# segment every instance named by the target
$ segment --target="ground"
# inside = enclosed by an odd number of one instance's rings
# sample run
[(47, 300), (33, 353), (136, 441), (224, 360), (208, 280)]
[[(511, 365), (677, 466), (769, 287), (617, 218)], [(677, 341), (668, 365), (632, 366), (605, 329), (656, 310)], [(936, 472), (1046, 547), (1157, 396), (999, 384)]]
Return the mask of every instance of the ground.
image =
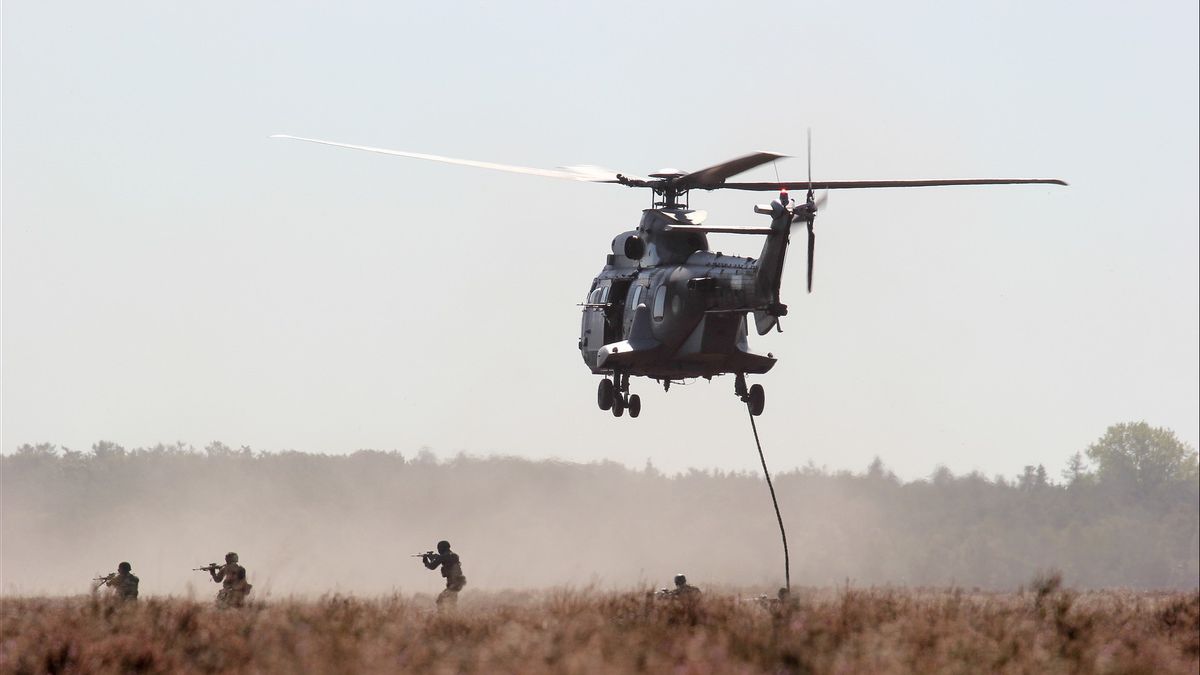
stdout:
[(711, 591), (693, 603), (657, 599), (647, 593), (576, 590), (494, 593), (467, 590), (454, 614), (436, 615), (429, 597), (396, 595), (376, 598), (328, 596), (317, 599), (261, 599), (240, 610), (216, 610), (204, 602), (178, 598), (147, 598), (125, 606), (100, 597), (43, 598), (5, 597), (0, 601), (0, 673), (165, 673), (268, 672), (519, 673), (670, 672), (676, 673), (975, 672), (1049, 672), (1196, 673), (1200, 667), (1200, 594), (1062, 590), (1053, 579), (1020, 593), (993, 593), (955, 589), (797, 589), (791, 605), (755, 599), (747, 594)]

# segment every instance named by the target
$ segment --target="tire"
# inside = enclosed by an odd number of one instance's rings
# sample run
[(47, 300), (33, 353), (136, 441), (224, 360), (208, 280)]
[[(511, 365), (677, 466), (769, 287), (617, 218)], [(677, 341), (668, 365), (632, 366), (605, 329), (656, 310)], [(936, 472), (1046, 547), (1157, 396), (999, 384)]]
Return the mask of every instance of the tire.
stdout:
[(612, 407), (614, 398), (614, 387), (612, 382), (607, 379), (602, 379), (599, 383), (597, 395), (597, 402), (601, 410), (608, 410)]
[(625, 404), (623, 397), (618, 395), (613, 398), (611, 406), (611, 410), (614, 417), (620, 417), (624, 414)]
[(640, 415), (641, 405), (640, 396), (636, 394), (629, 396), (628, 407), (629, 414), (631, 418), (636, 418)]
[(748, 403), (751, 415), (758, 416), (762, 414), (765, 406), (765, 392), (761, 384), (755, 384), (749, 388), (749, 399)]

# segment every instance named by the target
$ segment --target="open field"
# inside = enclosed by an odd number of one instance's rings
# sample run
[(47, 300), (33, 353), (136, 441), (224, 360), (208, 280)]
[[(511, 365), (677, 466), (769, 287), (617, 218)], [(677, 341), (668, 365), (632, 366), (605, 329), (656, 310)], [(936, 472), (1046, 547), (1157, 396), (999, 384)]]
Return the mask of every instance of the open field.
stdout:
[(439, 616), (431, 611), (428, 596), (345, 597), (257, 602), (242, 610), (218, 611), (202, 601), (148, 598), (132, 606), (118, 606), (101, 598), (3, 598), (0, 614), (0, 669), (3, 673), (82, 672), (300, 672), (541, 673), (633, 672), (717, 673), (799, 672), (1196, 672), (1200, 664), (1200, 593), (1156, 594), (1110, 591), (1078, 593), (1060, 589), (1052, 578), (1029, 592), (1000, 594), (949, 590), (859, 589), (800, 590), (791, 606), (767, 605), (730, 594), (709, 593), (694, 605), (653, 599), (641, 592), (609, 593), (569, 590), (528, 593), (465, 593), (456, 613)]

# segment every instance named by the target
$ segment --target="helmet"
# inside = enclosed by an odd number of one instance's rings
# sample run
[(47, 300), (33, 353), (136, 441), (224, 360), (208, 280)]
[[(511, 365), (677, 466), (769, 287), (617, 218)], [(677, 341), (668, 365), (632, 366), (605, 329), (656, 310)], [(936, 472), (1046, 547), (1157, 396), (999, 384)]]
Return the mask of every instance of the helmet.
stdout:
[(687, 582), (686, 576), (681, 573), (674, 576), (674, 582), (676, 586), (684, 586)]
[(230, 552), (225, 555), (225, 561), (228, 563), (237, 563), (239, 559), (237, 552)]
[(118, 571), (122, 573), (130, 572), (132, 568), (130, 562), (121, 562), (118, 566)]
[(447, 540), (443, 540), (438, 542), (436, 547), (439, 553), (444, 554), (450, 550), (450, 544)]

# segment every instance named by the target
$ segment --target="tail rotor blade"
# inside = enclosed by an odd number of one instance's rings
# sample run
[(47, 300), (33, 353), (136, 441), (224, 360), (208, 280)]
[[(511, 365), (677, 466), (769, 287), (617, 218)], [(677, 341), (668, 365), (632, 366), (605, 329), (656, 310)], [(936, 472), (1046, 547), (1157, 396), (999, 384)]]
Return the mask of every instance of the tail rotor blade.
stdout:
[(808, 254), (807, 277), (807, 288), (808, 294), (812, 292), (814, 262), (815, 244), (815, 235), (813, 227), (813, 220), (811, 219), (807, 222), (808, 228)]
[(812, 195), (812, 139), (811, 126), (807, 130), (807, 166), (808, 176), (807, 176), (809, 185), (808, 188), (808, 193), (810, 200)]

